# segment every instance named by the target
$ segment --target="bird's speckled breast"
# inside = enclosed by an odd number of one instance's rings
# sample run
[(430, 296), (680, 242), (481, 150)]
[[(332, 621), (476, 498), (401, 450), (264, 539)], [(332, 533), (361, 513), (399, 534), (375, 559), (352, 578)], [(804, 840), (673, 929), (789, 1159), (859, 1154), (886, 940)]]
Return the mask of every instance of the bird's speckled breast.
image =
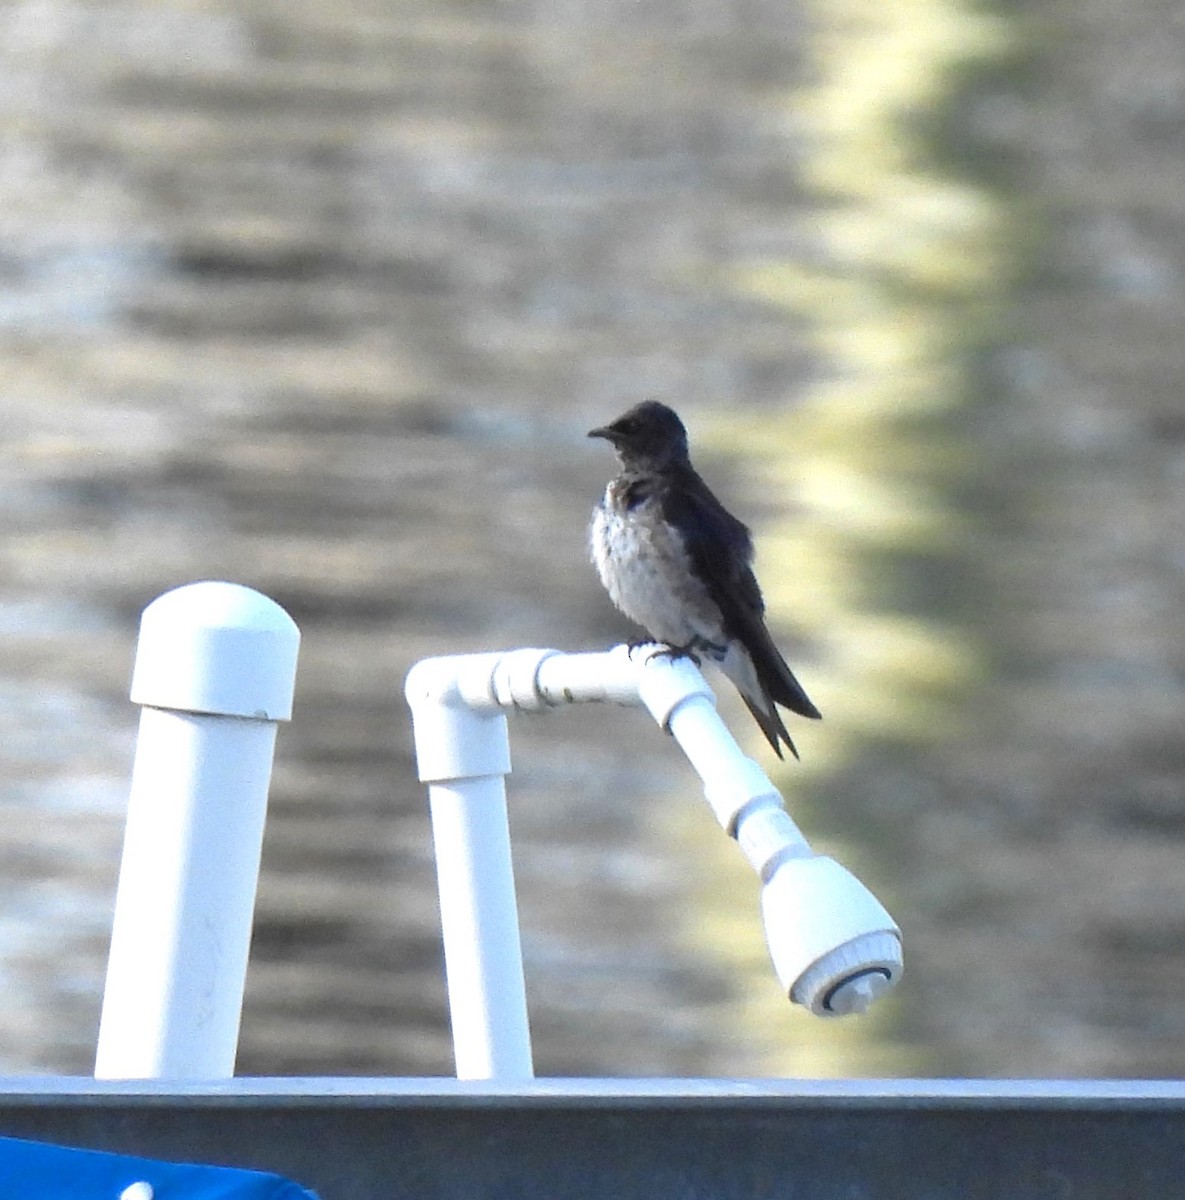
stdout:
[(694, 583), (686, 551), (677, 534), (661, 519), (656, 499), (645, 498), (627, 507), (623, 481), (616, 480), (608, 486), (603, 501), (594, 512), (589, 535), (593, 561), (610, 598), (623, 614), (646, 630), (653, 639), (684, 647), (703, 638), (714, 640), (720, 637), (720, 615), (702, 588)]

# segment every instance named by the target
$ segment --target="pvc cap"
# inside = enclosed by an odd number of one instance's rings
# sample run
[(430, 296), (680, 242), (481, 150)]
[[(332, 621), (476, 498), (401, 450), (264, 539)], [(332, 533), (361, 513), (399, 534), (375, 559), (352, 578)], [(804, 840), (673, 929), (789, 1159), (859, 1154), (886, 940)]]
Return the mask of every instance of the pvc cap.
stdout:
[(206, 581), (182, 586), (160, 596), (143, 611), (131, 687), (131, 701), (141, 705), (187, 712), (280, 721), (291, 717), (300, 634), (295, 622), (276, 602), (248, 587), (226, 582)]

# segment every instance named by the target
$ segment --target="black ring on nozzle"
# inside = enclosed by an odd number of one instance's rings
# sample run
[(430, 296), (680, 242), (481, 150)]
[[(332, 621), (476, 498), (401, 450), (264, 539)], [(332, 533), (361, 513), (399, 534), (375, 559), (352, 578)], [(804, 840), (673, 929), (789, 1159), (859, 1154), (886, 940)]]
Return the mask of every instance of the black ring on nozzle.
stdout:
[(837, 991), (848, 984), (862, 978), (875, 974), (879, 974), (887, 981), (891, 981), (891, 974), (886, 968), (876, 967), (855, 972), (840, 979), (829, 989), (823, 1001), (823, 1008), (830, 1012), (834, 1012), (831, 1001)]

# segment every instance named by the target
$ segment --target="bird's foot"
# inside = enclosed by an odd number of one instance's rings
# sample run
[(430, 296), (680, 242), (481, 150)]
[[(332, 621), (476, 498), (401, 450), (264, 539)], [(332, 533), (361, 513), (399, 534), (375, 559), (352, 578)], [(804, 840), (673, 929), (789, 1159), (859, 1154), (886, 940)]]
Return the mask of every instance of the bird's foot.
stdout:
[(670, 658), (672, 661), (684, 658), (690, 659), (696, 667), (702, 666), (702, 661), (692, 648), (692, 645), (676, 646), (668, 644), (661, 644), (659, 649), (654, 653), (654, 657)]
[(659, 642), (652, 638), (641, 638), (627, 642), (627, 649), (631, 654), (643, 648), (653, 648), (651, 657), (673, 659), (690, 658), (697, 666), (701, 665), (700, 659), (693, 651), (690, 646), (673, 646), (667, 643)]

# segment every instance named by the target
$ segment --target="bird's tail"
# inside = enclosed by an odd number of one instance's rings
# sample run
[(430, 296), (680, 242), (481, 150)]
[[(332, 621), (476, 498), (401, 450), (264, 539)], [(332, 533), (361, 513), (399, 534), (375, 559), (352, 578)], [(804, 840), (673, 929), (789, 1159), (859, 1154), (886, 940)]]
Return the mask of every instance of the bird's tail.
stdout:
[(772, 748), (779, 758), (783, 758), (782, 742), (796, 759), (800, 757), (796, 747), (772, 701), (764, 707), (743, 691), (739, 691), (740, 696)]
[(808, 719), (818, 719), (822, 716), (777, 649), (763, 624), (755, 622), (756, 627), (748, 630), (750, 643), (744, 650), (735, 645), (720, 663), (722, 670), (733, 682), (753, 717), (776, 753), (781, 757), (783, 743), (797, 759), (798, 753), (777, 709), (778, 705)]
[(777, 649), (769, 638), (767, 654), (758, 654), (754, 659), (755, 670), (762, 690), (769, 699), (801, 716), (811, 719), (820, 719), (822, 714), (811, 700)]

